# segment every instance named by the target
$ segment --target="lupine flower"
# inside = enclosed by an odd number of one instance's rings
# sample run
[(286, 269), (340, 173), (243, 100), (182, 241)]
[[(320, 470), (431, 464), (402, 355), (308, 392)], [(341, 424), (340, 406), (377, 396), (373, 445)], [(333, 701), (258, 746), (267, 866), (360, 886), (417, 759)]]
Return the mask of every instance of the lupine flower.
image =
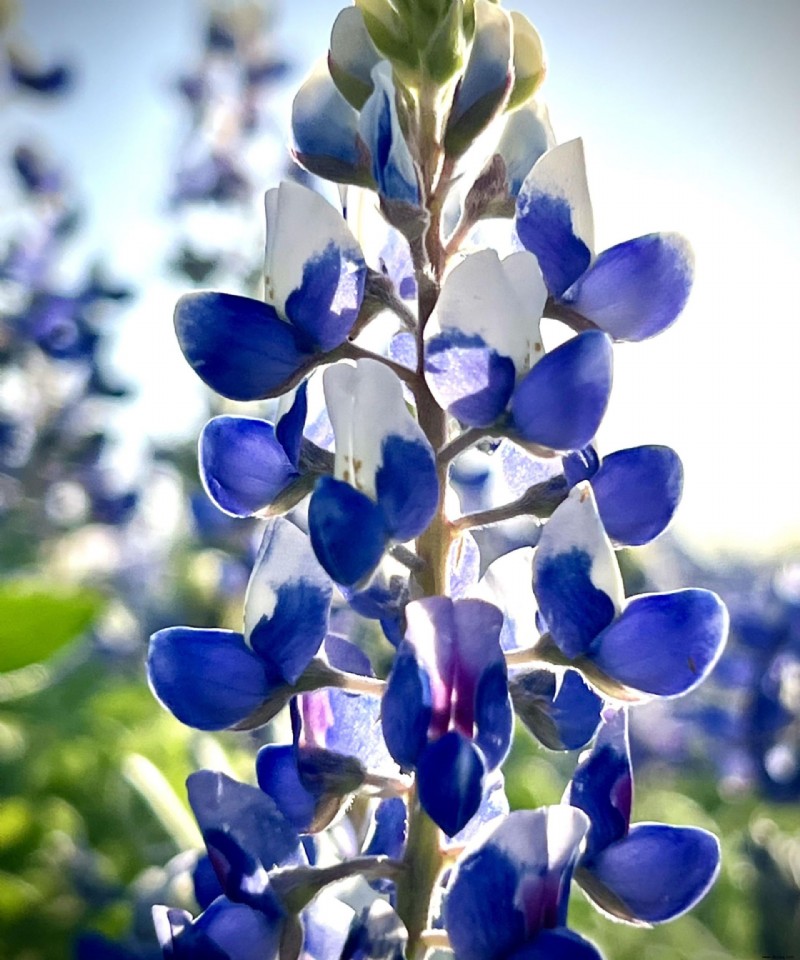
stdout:
[(339, 363), (324, 372), (325, 395), (336, 439), (334, 476), (320, 478), (309, 505), (309, 532), (318, 560), (336, 582), (350, 586), (371, 575), (390, 542), (402, 543), (420, 534), (428, 525), (438, 504), (439, 490), (434, 457), (430, 445), (405, 405), (399, 379), (379, 361), (363, 359), (354, 366)]
[(446, 597), (432, 597), (410, 603), (406, 609), (408, 628), (405, 639), (399, 646), (382, 705), (382, 729), (391, 754), (403, 769), (416, 769), (421, 802), (428, 813), (450, 837), (462, 829), (477, 810), (483, 797), (485, 775), (502, 763), (510, 743), (512, 714), (508, 697), (506, 668), (499, 642), (503, 614), (495, 607), (481, 600), (452, 600)]
[(690, 691), (709, 673), (722, 652), (727, 634), (727, 611), (715, 593), (691, 588), (668, 593), (640, 595), (624, 601), (621, 577), (611, 544), (602, 526), (590, 485), (584, 482), (576, 486), (552, 516), (541, 537), (534, 560), (534, 590), (542, 617), (556, 646), (567, 657), (600, 671), (593, 681), (612, 680), (618, 687), (616, 694), (639, 699), (646, 695), (677, 696)]
[(444, 923), (457, 960), (554, 960), (568, 957), (572, 960), (602, 960), (601, 955), (590, 943), (566, 927), (570, 882), (581, 842), (589, 828), (588, 818), (581, 810), (566, 806), (551, 806), (532, 811), (514, 811), (483, 842), (463, 855), (448, 886), (443, 905)]
[(356, 320), (363, 297), (367, 269), (357, 243), (339, 214), (321, 196), (302, 186), (287, 182), (266, 194), (267, 242), (265, 282), (266, 302), (231, 294), (204, 292), (186, 295), (176, 306), (175, 325), (180, 347), (193, 369), (213, 390), (231, 399), (250, 400), (278, 395), (297, 383), (327, 353), (345, 341)]
[(319, 649), (327, 629), (332, 584), (316, 561), (307, 537), (287, 520), (276, 518), (268, 523), (248, 586), (244, 614), (244, 632), (186, 627), (170, 627), (155, 633), (151, 639), (147, 665), (149, 681), (157, 697), (186, 725), (205, 730), (218, 730), (241, 723), (274, 694), (296, 683)]
[(649, 234), (612, 247), (595, 257), (593, 219), (587, 186), (582, 141), (574, 140), (557, 146), (542, 156), (525, 180), (517, 201), (516, 231), (524, 247), (536, 255), (549, 292), (555, 300), (616, 340), (642, 340), (654, 336), (673, 323), (685, 306), (693, 279), (693, 258), (686, 240), (676, 233)]
[(576, 879), (593, 902), (603, 911), (618, 919), (635, 924), (658, 924), (674, 919), (693, 907), (708, 891), (719, 870), (719, 842), (707, 831), (693, 827), (678, 827), (655, 823), (630, 823), (633, 793), (633, 783), (627, 735), (627, 714), (624, 708), (609, 714), (591, 751), (578, 767), (565, 795), (566, 802), (585, 811), (591, 821), (585, 848), (577, 864)]
[(426, 331), (425, 367), (427, 380), (438, 401), (462, 422), (475, 427), (505, 426), (511, 435), (552, 449), (571, 450), (584, 446), (594, 437), (607, 407), (612, 383), (611, 343), (607, 336), (597, 331), (583, 333), (546, 354), (538, 332), (547, 294), (535, 258), (523, 251), (500, 261), (495, 251), (486, 250), (466, 258), (446, 279), (432, 322)]

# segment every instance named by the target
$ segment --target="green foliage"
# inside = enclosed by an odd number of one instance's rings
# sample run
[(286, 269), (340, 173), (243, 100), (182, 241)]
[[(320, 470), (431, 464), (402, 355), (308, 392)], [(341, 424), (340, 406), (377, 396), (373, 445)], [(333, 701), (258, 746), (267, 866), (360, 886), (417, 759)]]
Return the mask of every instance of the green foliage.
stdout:
[(45, 660), (80, 637), (98, 617), (106, 602), (100, 592), (84, 587), (64, 587), (31, 580), (11, 580), (0, 585), (0, 673), (16, 670)]

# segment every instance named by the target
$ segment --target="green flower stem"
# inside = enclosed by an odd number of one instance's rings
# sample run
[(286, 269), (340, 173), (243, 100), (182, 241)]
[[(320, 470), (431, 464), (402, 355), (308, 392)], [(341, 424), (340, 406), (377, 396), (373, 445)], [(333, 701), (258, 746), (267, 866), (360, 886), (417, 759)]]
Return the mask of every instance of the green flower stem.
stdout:
[(405, 854), (402, 862), (406, 869), (397, 878), (397, 912), (408, 930), (407, 960), (420, 960), (426, 953), (428, 946), (423, 935), (429, 927), (432, 894), (443, 865), (443, 860), (440, 850), (440, 832), (436, 825), (419, 805), (416, 786), (409, 793), (409, 823)]

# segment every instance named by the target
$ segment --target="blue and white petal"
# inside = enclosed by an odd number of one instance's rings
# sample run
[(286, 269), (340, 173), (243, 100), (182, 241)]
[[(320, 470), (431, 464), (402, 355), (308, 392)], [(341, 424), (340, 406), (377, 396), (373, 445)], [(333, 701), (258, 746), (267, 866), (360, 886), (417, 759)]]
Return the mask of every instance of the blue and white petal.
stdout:
[(659, 924), (677, 918), (697, 904), (710, 889), (719, 871), (720, 861), (719, 842), (713, 834), (696, 827), (680, 827), (654, 823), (639, 823), (632, 826), (627, 836), (580, 865), (575, 877), (594, 904), (615, 918), (639, 925)]
[(245, 596), (244, 614), (245, 636), (250, 646), (266, 665), (270, 676), (290, 684), (295, 683), (318, 651), (327, 631), (333, 585), (317, 560), (308, 537), (285, 518), (274, 518), (267, 523)]
[(153, 921), (157, 937), (165, 958), (169, 960), (212, 957), (216, 960), (278, 960), (284, 916), (274, 912), (269, 914), (242, 903), (234, 902), (220, 895), (194, 921), (186, 911), (159, 906), (153, 907)]
[(523, 246), (536, 255), (550, 293), (559, 298), (588, 268), (593, 257), (594, 235), (593, 217), (586, 177), (583, 142), (577, 139), (555, 146), (538, 160), (524, 182), (517, 201), (516, 229)]
[(648, 445), (617, 451), (605, 457), (592, 479), (592, 485), (603, 524), (610, 538), (617, 543), (633, 546), (648, 543), (664, 531), (672, 519), (682, 496), (683, 486), (683, 468), (679, 456), (668, 446)]
[(525, 440), (556, 450), (573, 450), (585, 447), (592, 441), (607, 409), (612, 383), (613, 358), (610, 337), (599, 331), (587, 331), (567, 341), (545, 355), (518, 385), (511, 402), (512, 424), (517, 433)]
[(637, 596), (631, 599), (619, 617), (597, 636), (588, 653), (589, 659), (607, 675), (632, 690), (660, 697), (680, 696), (697, 686), (711, 670), (721, 655), (726, 641), (729, 621), (727, 609), (717, 595), (710, 591), (701, 589), (686, 589), (672, 592)]
[(185, 357), (199, 377), (216, 392), (229, 399), (245, 401), (267, 398), (281, 393), (303, 368), (313, 364), (313, 354), (307, 344), (300, 344), (294, 329), (282, 320), (272, 306), (255, 299), (231, 294), (211, 292), (198, 292), (184, 295), (176, 304), (174, 322), (178, 342)]
[(199, 464), (201, 481), (208, 495), (220, 509), (232, 516), (241, 517), (251, 516), (268, 507), (272, 502), (291, 482), (299, 477), (299, 473), (287, 456), (270, 423), (256, 418), (229, 416), (218, 416), (209, 421), (202, 430), (199, 440)]
[(202, 730), (221, 730), (241, 722), (260, 706), (276, 687), (262, 660), (246, 644), (241, 633), (226, 630), (172, 627), (157, 632), (151, 637), (147, 660), (148, 681), (157, 698), (185, 725)]
[(420, 190), (416, 167), (401, 127), (396, 102), (397, 93), (394, 85), (391, 64), (382, 59), (372, 68), (371, 75), (373, 90), (360, 112), (358, 130), (371, 155), (373, 177), (383, 198), (416, 206), (420, 205)]
[(627, 241), (603, 251), (586, 271), (563, 295), (563, 301), (617, 340), (639, 341), (655, 336), (671, 325), (682, 311), (690, 294), (694, 271), (694, 258), (688, 241), (677, 233), (654, 233)]
[(528, 943), (534, 942), (542, 930), (564, 926), (570, 879), (579, 846), (589, 827), (589, 820), (582, 811), (563, 805), (511, 813), (482, 843), (468, 851), (459, 862), (444, 898), (443, 917), (451, 944), (459, 960), (503, 960)]
[(589, 650), (598, 634), (611, 623), (621, 610), (624, 597), (622, 579), (613, 549), (600, 519), (591, 487), (586, 481), (573, 488), (566, 500), (556, 509), (541, 535), (534, 559), (534, 590), (540, 611), (555, 642), (566, 656), (575, 657)]
[(526, 178), (534, 165), (546, 152), (554, 147), (556, 142), (546, 105), (531, 99), (515, 111), (508, 113), (504, 129), (494, 153), (502, 157), (505, 164), (508, 190), (510, 196), (516, 199)]
[(296, 183), (286, 181), (265, 194), (266, 226), (265, 299), (296, 328), (308, 350), (331, 350), (346, 339), (357, 318), (363, 298), (367, 269), (360, 247), (339, 212), (315, 191)]
[(581, 760), (565, 793), (564, 801), (584, 811), (591, 821), (583, 860), (589, 861), (594, 855), (623, 838), (628, 832), (633, 799), (633, 779), (628, 738), (627, 715), (624, 708), (609, 713), (593, 747)]
[(292, 125), (295, 158), (309, 170), (323, 177), (345, 183), (370, 184), (367, 153), (358, 135), (358, 114), (339, 91), (332, 79), (325, 59), (319, 59), (297, 92), (292, 105)]
[(275, 905), (275, 896), (269, 890), (268, 871), (276, 866), (300, 863), (303, 859), (297, 832), (280, 811), (274, 801), (258, 788), (237, 781), (220, 772), (201, 769), (187, 778), (188, 797), (220, 884), (230, 899), (247, 903), (256, 908)]
[(548, 296), (535, 258), (523, 250), (501, 262), (495, 251), (487, 249), (467, 257), (448, 275), (426, 331), (426, 378), (438, 402), (463, 422), (476, 426), (487, 426), (494, 422), (507, 406), (517, 378), (527, 372), (543, 353), (538, 325)]
[(423, 532), (433, 517), (438, 503), (439, 492), (434, 454), (424, 434), (406, 407), (399, 379), (380, 361), (365, 359), (354, 365), (339, 363), (327, 369), (323, 377), (325, 396), (336, 440), (334, 471), (335, 477), (348, 483), (379, 504), (384, 517), (388, 538), (403, 542)]

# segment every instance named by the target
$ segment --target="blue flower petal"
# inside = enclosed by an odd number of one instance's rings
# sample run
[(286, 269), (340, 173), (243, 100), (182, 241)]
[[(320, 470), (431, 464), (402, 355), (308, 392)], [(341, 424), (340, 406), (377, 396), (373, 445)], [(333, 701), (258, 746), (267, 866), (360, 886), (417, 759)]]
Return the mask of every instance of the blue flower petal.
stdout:
[(365, 855), (383, 855), (396, 859), (401, 859), (406, 838), (407, 826), (407, 813), (405, 801), (400, 797), (393, 797), (382, 800), (375, 811), (375, 828), (369, 843), (365, 850)]
[(584, 857), (588, 859), (625, 836), (629, 826), (633, 795), (633, 780), (628, 741), (626, 712), (622, 709), (610, 716), (602, 728), (590, 753), (578, 766), (565, 794), (565, 801), (585, 812), (591, 821)]
[(259, 787), (274, 801), (280, 811), (297, 831), (304, 833), (308, 832), (313, 822), (316, 811), (316, 798), (305, 786), (299, 775), (295, 746), (268, 744), (260, 749), (256, 758), (256, 775)]
[(487, 843), (461, 861), (444, 899), (443, 910), (444, 923), (452, 946), (459, 960), (505, 960), (515, 948), (525, 941), (525, 917), (516, 904), (519, 879), (519, 868), (510, 855), (500, 847)]
[(263, 904), (274, 905), (275, 899), (268, 886), (267, 871), (276, 866), (303, 862), (298, 834), (272, 799), (259, 789), (232, 779), (220, 772), (201, 770), (190, 775), (187, 780), (189, 803), (195, 815), (215, 871), (226, 896), (238, 902), (244, 902), (258, 908)]
[(220, 730), (232, 726), (245, 719), (267, 698), (274, 688), (263, 663), (247, 646), (241, 634), (225, 630), (172, 627), (157, 632), (151, 638), (147, 661), (148, 680), (155, 695), (180, 721), (193, 728), (204, 730)]
[(333, 585), (317, 561), (308, 537), (285, 518), (274, 518), (266, 526), (245, 596), (245, 635), (250, 645), (266, 664), (270, 676), (290, 684), (295, 683), (318, 651), (327, 632)]
[(165, 958), (172, 960), (262, 960), (266, 957), (278, 957), (285, 915), (274, 911), (269, 914), (241, 903), (235, 903), (225, 897), (218, 897), (194, 922), (186, 911), (158, 907), (154, 907), (153, 916), (157, 935)]
[(608, 249), (601, 253), (584, 274), (565, 292), (562, 300), (617, 340), (640, 341), (656, 335), (671, 325), (684, 308), (690, 292), (693, 278), (693, 258), (688, 242), (678, 234), (651, 234), (631, 240)]
[(337, 583), (350, 586), (360, 581), (372, 573), (380, 561), (386, 545), (387, 535), (383, 510), (367, 496), (344, 481), (327, 476), (320, 479), (309, 503), (308, 518), (311, 541), (320, 564)]
[(632, 546), (648, 543), (664, 531), (670, 522), (680, 501), (683, 488), (683, 469), (679, 456), (668, 446), (649, 445), (617, 451), (604, 458), (602, 464), (591, 480), (601, 518), (609, 536), (618, 543)]
[(202, 483), (209, 496), (219, 508), (230, 515), (240, 517), (250, 516), (269, 506), (282, 490), (300, 475), (277, 439), (273, 426), (266, 421), (248, 417), (220, 416), (212, 419), (204, 427), (199, 440), (199, 466)]
[(701, 589), (687, 589), (673, 592), (638, 596), (631, 600), (618, 619), (598, 635), (587, 655), (604, 673), (634, 690), (662, 697), (680, 696), (697, 686), (711, 670), (721, 654), (727, 637), (728, 623), (727, 610), (715, 593)]
[(502, 660), (492, 664), (481, 674), (475, 694), (475, 724), (476, 732), (474, 740), (484, 756), (488, 769), (492, 770), (502, 763), (510, 748), (513, 729), (513, 712), (508, 689), (508, 680), (505, 664)]
[(512, 359), (498, 353), (484, 342), (480, 336), (466, 334), (458, 330), (448, 329), (427, 341), (425, 348), (425, 368), (426, 378), (438, 402), (459, 420), (471, 426), (486, 427), (494, 423), (505, 409), (513, 391), (516, 373)]
[(603, 956), (595, 946), (576, 933), (564, 927), (558, 927), (541, 931), (534, 942), (511, 954), (506, 960), (603, 960)]
[(401, 542), (414, 538), (423, 532), (434, 517), (439, 499), (439, 486), (435, 461), (429, 444), (391, 434), (382, 442), (381, 463), (375, 475), (376, 493), (387, 531), (392, 538)]
[(510, 402), (514, 427), (523, 439), (557, 450), (575, 450), (586, 446), (593, 438), (607, 409), (612, 383), (612, 351), (610, 337), (599, 331), (587, 331), (571, 339), (545, 355), (518, 385)]
[(307, 393), (308, 382), (304, 381), (298, 388), (289, 409), (278, 418), (275, 427), (275, 434), (289, 461), (293, 467), (298, 468), (304, 428), (308, 410)]
[(679, 827), (653, 823), (640, 823), (633, 826), (625, 838), (603, 850), (579, 867), (575, 877), (596, 905), (614, 917), (634, 923), (657, 924), (672, 920), (692, 908), (708, 891), (718, 874), (720, 862), (719, 842), (713, 834), (699, 828)]
[(563, 458), (562, 464), (566, 481), (570, 488), (582, 481), (591, 479), (598, 471), (601, 461), (594, 447), (590, 445), (583, 449), (574, 451)]
[(514, 711), (529, 730), (548, 749), (561, 751), (580, 749), (590, 741), (599, 727), (604, 701), (587, 685), (578, 671), (570, 669), (565, 670), (559, 683), (553, 671), (544, 669), (530, 671), (513, 677), (510, 684)]
[(419, 757), (417, 767), (417, 780), (420, 803), (430, 817), (449, 836), (453, 836), (463, 829), (480, 807), (486, 770), (481, 753), (473, 743), (456, 730), (451, 730), (442, 737), (426, 746)]
[(425, 670), (421, 668), (414, 649), (410, 643), (403, 641), (398, 648), (382, 699), (381, 718), (384, 737), (390, 753), (403, 770), (415, 768), (419, 757), (427, 742), (428, 729), (432, 718), (432, 706), (430, 681)]
[(203, 381), (219, 394), (230, 399), (247, 401), (278, 395), (305, 364), (310, 364), (312, 353), (299, 347), (295, 333), (290, 325), (282, 321), (272, 306), (254, 299), (225, 293), (199, 292), (186, 295), (177, 302), (174, 320), (178, 342), (188, 362)]

